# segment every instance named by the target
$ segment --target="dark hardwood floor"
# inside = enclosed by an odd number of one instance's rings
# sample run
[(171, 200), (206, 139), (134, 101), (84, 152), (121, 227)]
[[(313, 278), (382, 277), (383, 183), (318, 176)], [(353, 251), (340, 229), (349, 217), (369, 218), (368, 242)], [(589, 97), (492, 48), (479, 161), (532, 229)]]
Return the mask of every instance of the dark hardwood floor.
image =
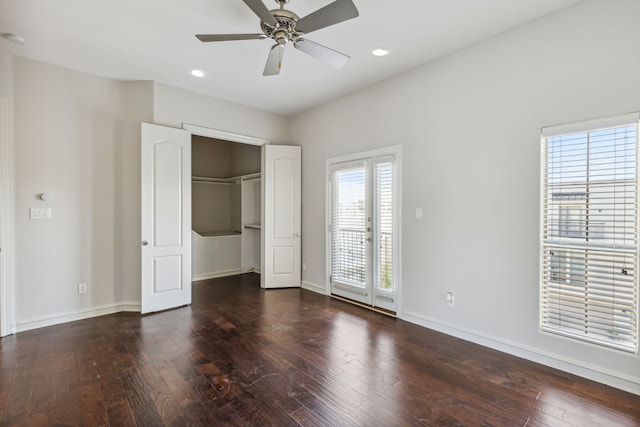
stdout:
[(0, 339), (0, 425), (179, 426), (526, 426), (640, 426), (640, 396), (630, 394), (335, 300), (299, 289), (261, 291), (257, 275), (252, 274), (194, 283), (192, 306), (146, 316), (129, 313), (110, 315), (22, 333)]

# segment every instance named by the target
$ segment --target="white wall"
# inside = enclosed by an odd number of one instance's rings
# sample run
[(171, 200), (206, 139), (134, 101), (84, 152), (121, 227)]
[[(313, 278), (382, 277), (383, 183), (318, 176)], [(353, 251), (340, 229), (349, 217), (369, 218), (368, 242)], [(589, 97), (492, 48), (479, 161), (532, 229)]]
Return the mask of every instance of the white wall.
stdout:
[[(16, 318), (22, 329), (62, 321), (83, 313), (95, 314), (106, 307), (131, 308), (140, 302), (140, 174), (139, 123), (144, 120), (177, 127), (187, 123), (269, 139), (277, 143), (303, 144), (303, 255), (308, 267), (303, 280), (324, 286), (324, 162), (326, 158), (395, 144), (403, 144), (403, 318), (591, 376), (640, 393), (640, 358), (541, 334), (538, 330), (538, 316), (539, 128), (545, 125), (597, 117), (640, 109), (640, 61), (634, 41), (640, 39), (635, 17), (640, 16), (640, 3), (632, 0), (586, 2), (291, 119), (157, 83), (121, 83), (20, 58), (0, 57), (0, 89), (14, 97), (16, 155)], [(29, 206), (52, 206), (52, 221), (27, 220)], [(456, 293), (456, 308), (448, 308), (443, 296), (448, 289)], [(51, 202), (39, 202), (35, 196), (45, 190), (53, 195)], [(77, 283), (89, 282), (89, 294), (77, 295)], [(425, 209), (422, 222), (412, 218), (416, 207)]]
[(267, 139), (274, 143), (288, 143), (288, 118), (230, 102), (159, 83), (154, 83), (154, 123), (174, 127), (181, 127), (185, 123), (239, 134)]
[(13, 126), (12, 122), (13, 110), (13, 63), (12, 56), (6, 52), (0, 50), (0, 249), (0, 301), (4, 302), (0, 316), (0, 335), (3, 336), (11, 333), (13, 326), (13, 312), (11, 290), (10, 285), (15, 265), (13, 261), (14, 233), (12, 202), (13, 196)]
[[(19, 330), (40, 325), (42, 321), (54, 317), (112, 305), (116, 298), (116, 218), (113, 211), (116, 201), (116, 152), (121, 101), (121, 90), (117, 82), (16, 57), (13, 61), (15, 120), (15, 195), (16, 249), (15, 318)], [(52, 209), (52, 220), (29, 220), (30, 207), (47, 207)], [(88, 294), (78, 295), (79, 282), (88, 283)], [(52, 196), (49, 201), (38, 200), (38, 194), (47, 192)]]
[[(140, 122), (152, 122), (179, 127), (184, 122), (270, 139), (275, 142), (286, 142), (288, 127), (286, 118), (152, 82), (119, 82), (6, 54), (0, 52), (0, 96), (13, 96), (15, 107), (15, 206), (16, 264), (14, 286), (17, 330), (23, 330), (116, 311), (140, 309)], [(29, 207), (50, 207), (54, 217), (50, 220), (29, 220)], [(87, 282), (89, 291), (86, 295), (78, 295), (77, 290), (80, 282)], [(36, 198), (42, 192), (50, 193), (53, 198), (45, 203)]]
[(141, 267), (141, 222), (141, 196), (140, 179), (141, 151), (140, 147), (141, 127), (142, 122), (153, 123), (153, 82), (125, 82), (120, 83), (122, 92), (122, 121), (120, 125), (121, 133), (116, 145), (115, 179), (116, 191), (116, 199), (113, 211), (116, 221), (116, 287), (117, 291), (115, 301), (125, 309), (139, 310), (140, 299)]
[[(325, 287), (325, 200), (324, 163), (326, 158), (396, 144), (403, 144), (402, 289), (403, 318), (604, 381), (640, 393), (640, 358), (540, 333), (538, 326), (538, 302), (540, 131), (542, 126), (640, 110), (640, 56), (635, 54), (640, 36), (640, 1), (618, 0), (609, 2), (590, 1), (557, 13), (293, 118), (292, 140), (303, 145), (303, 259), (308, 264), (303, 281)], [(446, 307), (445, 291), (455, 292), (456, 308)], [(418, 221), (413, 216), (417, 207), (424, 208), (424, 220)]]
[(13, 66), (12, 55), (4, 51), (0, 50), (0, 97), (8, 98), (12, 98), (13, 90), (12, 76), (13, 74)]

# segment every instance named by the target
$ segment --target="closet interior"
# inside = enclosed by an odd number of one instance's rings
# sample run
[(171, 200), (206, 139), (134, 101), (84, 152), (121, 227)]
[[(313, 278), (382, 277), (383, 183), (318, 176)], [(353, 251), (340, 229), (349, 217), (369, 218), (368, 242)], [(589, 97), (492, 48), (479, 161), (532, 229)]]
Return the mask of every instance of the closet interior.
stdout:
[(193, 135), (192, 141), (192, 277), (194, 281), (254, 271), (260, 273), (261, 248), (261, 148), (257, 146), (214, 139)]

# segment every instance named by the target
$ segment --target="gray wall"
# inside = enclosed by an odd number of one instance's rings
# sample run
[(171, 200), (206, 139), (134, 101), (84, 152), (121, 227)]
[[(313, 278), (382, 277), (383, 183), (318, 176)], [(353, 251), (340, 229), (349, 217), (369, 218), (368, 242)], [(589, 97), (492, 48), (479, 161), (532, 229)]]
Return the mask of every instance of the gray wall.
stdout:
[[(412, 321), (584, 374), (612, 373), (619, 385), (640, 392), (640, 358), (540, 333), (538, 325), (539, 196), (540, 184), (540, 127), (640, 110), (640, 56), (636, 54), (640, 31), (636, 21), (640, 13), (640, 2), (629, 0), (589, 1), (570, 8), (292, 118), (292, 139), (303, 146), (303, 259), (307, 265), (303, 280), (311, 285), (325, 286), (325, 158), (398, 144), (403, 144), (402, 239), (402, 308), (399, 316)], [(455, 292), (456, 308), (449, 308), (444, 298), (447, 291)], [(415, 220), (415, 208), (424, 209), (424, 220)]]
[[(260, 172), (261, 149), (257, 146), (214, 139), (193, 135), (192, 140), (192, 172), (194, 176), (218, 178), (230, 178)], [(240, 184), (233, 186), (207, 183), (196, 182), (192, 183), (192, 229), (200, 233), (215, 231), (241, 231), (241, 215)]]
[[(11, 76), (0, 75), (0, 88), (14, 98), (16, 226), (15, 318), (22, 329), (104, 312), (111, 308), (135, 308), (140, 301), (140, 171), (139, 122), (146, 121), (177, 127), (187, 123), (303, 146), (303, 258), (306, 263), (305, 282), (325, 286), (324, 162), (326, 158), (396, 144), (403, 144), (402, 318), (600, 379), (640, 392), (640, 359), (636, 357), (542, 334), (538, 330), (538, 280), (540, 147), (539, 130), (542, 126), (640, 110), (640, 59), (635, 41), (640, 40), (640, 3), (634, 0), (590, 1), (555, 14), (290, 119), (158, 83), (121, 83), (20, 58), (0, 57), (0, 68), (11, 62)], [(45, 205), (34, 197), (43, 190), (52, 194), (53, 221), (29, 221), (28, 207)], [(443, 295), (450, 290), (456, 294), (456, 308), (448, 308)], [(89, 282), (89, 294), (76, 295), (79, 281)], [(414, 209), (424, 208), (424, 220), (414, 220)]]
[[(8, 57), (3, 53), (0, 57), (0, 69), (11, 68), (10, 76), (2, 75), (0, 88), (13, 97), (15, 142), (15, 219), (15, 318), (18, 331), (121, 310), (140, 310), (140, 122), (154, 122), (179, 127), (185, 122), (248, 135), (256, 135), (278, 142), (287, 142), (288, 123), (286, 118), (153, 82), (119, 82), (19, 57)], [(52, 207), (52, 220), (29, 220), (29, 207)], [(80, 282), (88, 283), (88, 294), (78, 296), (77, 289)], [(41, 192), (51, 193), (52, 197), (47, 203), (36, 199)]]
[[(117, 294), (116, 263), (118, 252), (116, 245), (116, 189), (116, 167), (121, 117), (122, 89), (118, 82), (14, 57), (15, 155), (15, 176), (16, 270), (15, 303), (17, 324), (33, 322), (51, 315), (113, 304)], [(48, 207), (52, 209), (52, 220), (29, 220), (30, 207)], [(79, 282), (88, 283), (88, 294), (78, 295)], [(38, 200), (37, 195), (47, 192), (52, 196), (48, 201)]]

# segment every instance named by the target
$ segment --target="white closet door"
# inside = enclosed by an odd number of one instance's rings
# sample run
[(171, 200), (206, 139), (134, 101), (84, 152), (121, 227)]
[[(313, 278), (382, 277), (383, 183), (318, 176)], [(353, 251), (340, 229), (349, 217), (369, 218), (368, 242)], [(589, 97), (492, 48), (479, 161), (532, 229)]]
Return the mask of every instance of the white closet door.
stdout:
[(261, 271), (261, 287), (268, 288), (300, 287), (301, 278), (301, 146), (291, 146), (265, 145), (262, 152), (263, 214), (262, 231), (263, 251)]
[(142, 233), (141, 246), (142, 275), (141, 294), (142, 313), (158, 311), (189, 304), (191, 303), (191, 133), (183, 130), (143, 123), (142, 130), (141, 157), (142, 210), (141, 229)]

